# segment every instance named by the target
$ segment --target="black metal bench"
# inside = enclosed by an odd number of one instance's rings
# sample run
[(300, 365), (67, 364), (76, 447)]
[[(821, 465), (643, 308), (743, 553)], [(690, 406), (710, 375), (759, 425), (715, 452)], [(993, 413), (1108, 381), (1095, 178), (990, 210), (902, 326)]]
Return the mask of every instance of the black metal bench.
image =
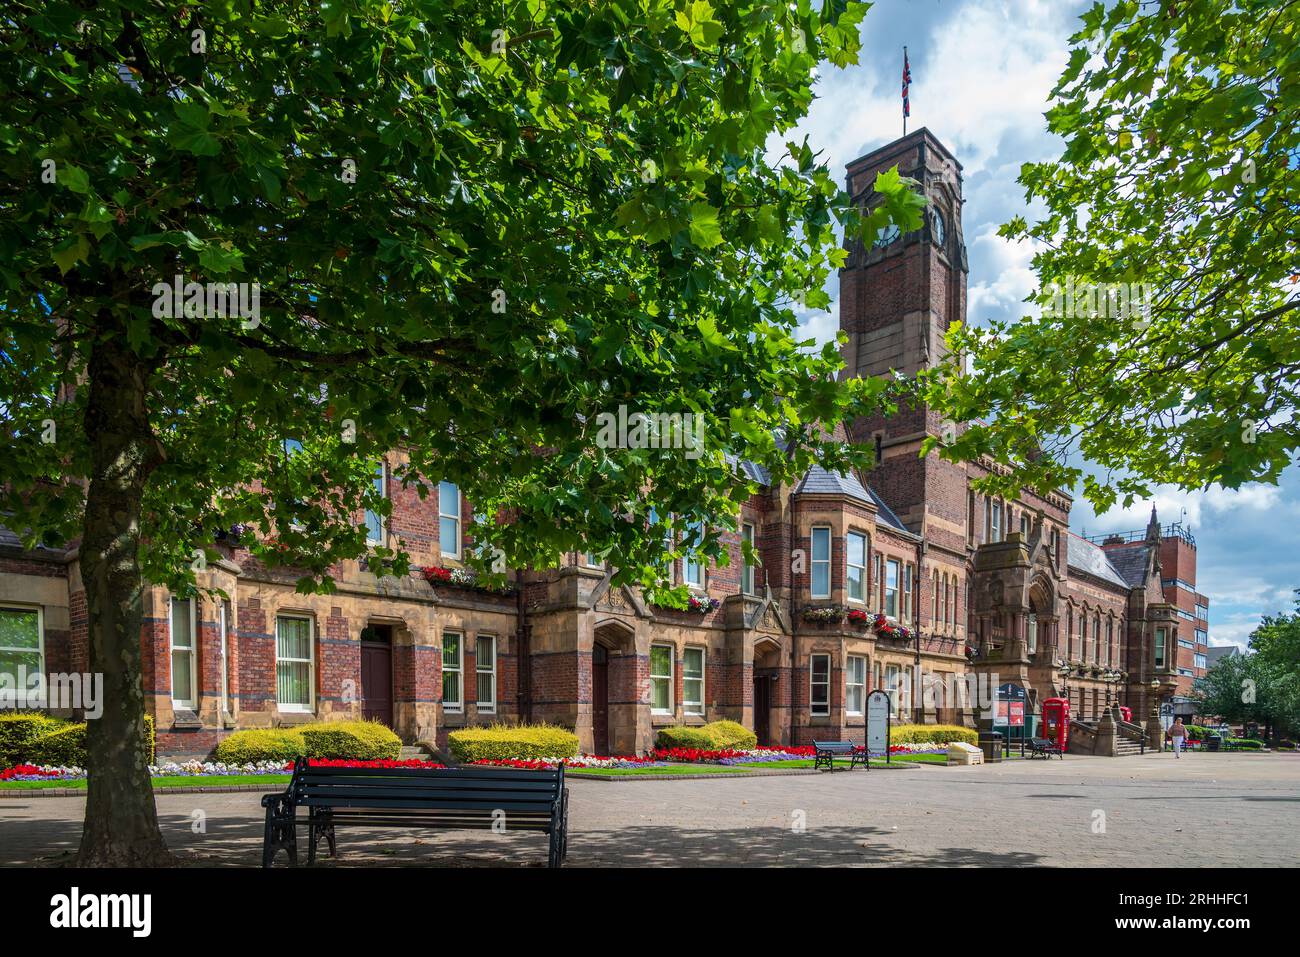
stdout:
[[(562, 764), (553, 770), (528, 770), (490, 766), (450, 768), (382, 768), (312, 767), (300, 758), (295, 764), (292, 780), (284, 793), (264, 795), (261, 802), (266, 811), (262, 867), (270, 867), (279, 849), (287, 850), (290, 865), (297, 866), (297, 827), (308, 827), (308, 864), (314, 864), (319, 840), (327, 841), (332, 856), (337, 856), (335, 828), (350, 825), (380, 828), (401, 827), (540, 831), (550, 836), (548, 867), (560, 867), (567, 854), (567, 792)], [(307, 810), (305, 817), (297, 814), (299, 807)]]
[(1051, 756), (1055, 755), (1063, 759), (1063, 751), (1049, 739), (1032, 737), (1026, 740), (1026, 745), (1030, 753), (1028, 757), (1032, 758), (1037, 756), (1041, 756), (1050, 760)]
[(868, 767), (868, 754), (865, 748), (860, 749), (851, 742), (845, 741), (814, 741), (813, 746), (815, 750), (814, 761), (814, 769), (834, 769), (834, 762), (837, 757), (849, 756), (850, 760), (850, 770), (860, 764), (864, 767)]

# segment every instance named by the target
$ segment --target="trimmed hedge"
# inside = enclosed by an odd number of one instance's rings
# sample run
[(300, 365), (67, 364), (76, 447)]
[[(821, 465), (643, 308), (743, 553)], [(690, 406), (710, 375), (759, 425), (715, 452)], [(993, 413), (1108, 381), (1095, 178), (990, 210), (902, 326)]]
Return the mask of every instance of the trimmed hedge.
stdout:
[(33, 742), (38, 738), (63, 726), (65, 722), (42, 713), (7, 712), (0, 715), (0, 769), (8, 768), (21, 763), (29, 763), (26, 757)]
[(889, 744), (923, 744), (927, 743), (942, 744), (957, 742), (966, 743), (974, 745), (978, 744), (978, 732), (973, 729), (949, 725), (933, 725), (902, 724), (890, 726)]
[(1245, 738), (1229, 738), (1224, 741), (1224, 745), (1227, 749), (1234, 750), (1260, 750), (1264, 748), (1264, 742), (1255, 739)]
[(449, 749), (458, 762), (467, 763), (477, 760), (519, 758), (523, 759), (576, 757), (579, 752), (579, 742), (576, 734), (562, 726), (543, 725), (496, 725), (485, 728), (473, 728), (450, 732), (448, 736)]
[(705, 730), (704, 726), (693, 727), (681, 726), (662, 728), (657, 732), (656, 741), (657, 747), (668, 749), (677, 748), (707, 750), (717, 750), (714, 736)]
[(401, 740), (398, 735), (377, 720), (321, 721), (299, 727), (296, 732), (304, 743), (307, 758), (369, 760), (398, 759), (401, 749)]
[(722, 749), (730, 748), (740, 750), (754, 749), (757, 745), (757, 735), (737, 722), (729, 720), (718, 720), (704, 726), (707, 731), (714, 736)]
[[(85, 722), (75, 723), (59, 722), (57, 726), (33, 739), (15, 763), (42, 765), (87, 767), (87, 757), (85, 740), (87, 727)], [(156, 736), (153, 717), (145, 713), (144, 718), (148, 763), (152, 764), (155, 760)]]
[(660, 729), (656, 738), (656, 745), (661, 748), (684, 748), (708, 750), (722, 750), (726, 749), (747, 750), (757, 747), (756, 734), (737, 722), (729, 720), (720, 720), (699, 726), (676, 726)]
[(213, 753), (217, 761), (228, 763), (253, 763), (263, 761), (292, 761), (299, 757), (326, 759), (373, 760), (399, 758), (402, 740), (392, 731), (377, 721), (355, 720), (313, 722), (302, 726), (237, 731), (220, 742)]
[(230, 764), (255, 763), (265, 761), (283, 761), (287, 763), (307, 754), (304, 739), (296, 731), (285, 729), (249, 729), (235, 732), (217, 744), (214, 756), (217, 761)]

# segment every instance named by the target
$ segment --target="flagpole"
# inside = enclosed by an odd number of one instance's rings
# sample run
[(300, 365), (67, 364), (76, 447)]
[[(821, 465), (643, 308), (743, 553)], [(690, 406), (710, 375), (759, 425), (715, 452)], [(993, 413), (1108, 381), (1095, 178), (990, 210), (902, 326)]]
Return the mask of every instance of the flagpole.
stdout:
[[(903, 112), (903, 136), (907, 136), (907, 124), (908, 112), (906, 107), (907, 103), (907, 98), (905, 93), (904, 97)], [(907, 47), (905, 44), (904, 49), (904, 72), (906, 75), (907, 69)]]

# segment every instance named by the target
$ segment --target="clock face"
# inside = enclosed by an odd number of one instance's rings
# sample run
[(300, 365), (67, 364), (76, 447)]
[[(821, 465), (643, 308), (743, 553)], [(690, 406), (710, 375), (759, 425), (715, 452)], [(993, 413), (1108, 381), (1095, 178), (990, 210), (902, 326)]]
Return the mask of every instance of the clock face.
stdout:
[(878, 247), (883, 247), (888, 245), (897, 239), (900, 234), (899, 227), (895, 224), (891, 224), (879, 230), (875, 244)]
[(945, 222), (942, 213), (937, 209), (933, 209), (931, 219), (934, 239), (937, 244), (942, 245), (945, 237)]

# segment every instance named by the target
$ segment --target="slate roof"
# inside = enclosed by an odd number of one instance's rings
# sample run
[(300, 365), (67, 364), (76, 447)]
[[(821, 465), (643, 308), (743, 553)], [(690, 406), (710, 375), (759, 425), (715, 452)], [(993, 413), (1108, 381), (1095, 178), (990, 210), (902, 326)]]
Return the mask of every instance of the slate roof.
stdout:
[(1223, 658), (1232, 656), (1240, 653), (1239, 649), (1235, 646), (1223, 646), (1221, 647), (1211, 647), (1206, 651), (1207, 666), (1212, 666), (1218, 662)]
[(844, 495), (858, 500), (864, 503), (873, 503), (877, 501), (863, 486), (852, 472), (843, 475), (830, 472), (820, 466), (814, 465), (805, 475), (799, 484), (794, 490), (794, 494), (831, 494)]
[(878, 521), (882, 521), (887, 525), (899, 531), (910, 532), (907, 528), (873, 488), (868, 486), (868, 491), (878, 510)]
[(726, 462), (734, 468), (737, 464), (746, 477), (764, 486), (771, 486), (770, 473), (763, 467), (755, 463), (745, 460), (740, 460), (734, 455), (726, 454)]
[(1145, 541), (1104, 550), (1110, 563), (1132, 589), (1145, 586), (1145, 577), (1148, 565), (1149, 546)]
[(1068, 555), (1067, 560), (1070, 567), (1125, 588), (1135, 587), (1110, 561), (1110, 554), (1091, 542), (1071, 532), (1068, 537)]
[[(19, 536), (5, 526), (0, 525), (0, 548), (11, 550), (26, 551)], [(46, 553), (52, 556), (61, 554), (62, 549), (52, 549), (42, 545), (37, 545), (33, 552), (40, 553)]]

